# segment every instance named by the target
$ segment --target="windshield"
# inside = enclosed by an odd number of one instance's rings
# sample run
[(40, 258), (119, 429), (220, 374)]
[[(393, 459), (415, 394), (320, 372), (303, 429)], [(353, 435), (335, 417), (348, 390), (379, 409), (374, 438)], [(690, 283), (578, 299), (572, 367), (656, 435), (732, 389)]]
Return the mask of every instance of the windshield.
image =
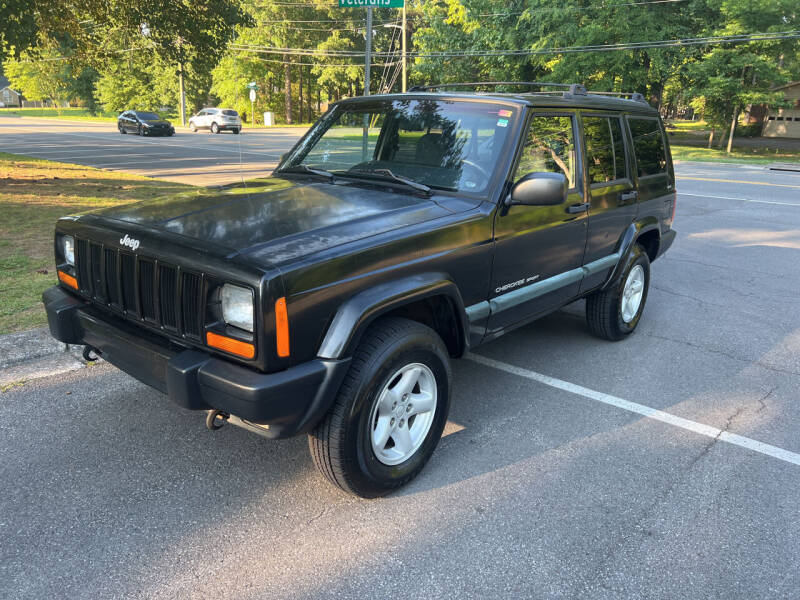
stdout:
[(227, 116), (231, 116), (235, 117), (239, 115), (238, 114), (237, 111), (228, 109), (224, 110), (222, 110), (222, 114)]
[(498, 158), (507, 142), (510, 123), (517, 112), (517, 108), (479, 102), (422, 100), (387, 101), (366, 105), (362, 104), (340, 105), (314, 126), (309, 135), (280, 168), (286, 170), (303, 166), (345, 176), (387, 178), (387, 172), (433, 188), (477, 193), (485, 191), (496, 168)]
[(150, 112), (141, 112), (137, 111), (136, 114), (137, 117), (142, 120), (160, 120), (160, 118), (157, 114)]

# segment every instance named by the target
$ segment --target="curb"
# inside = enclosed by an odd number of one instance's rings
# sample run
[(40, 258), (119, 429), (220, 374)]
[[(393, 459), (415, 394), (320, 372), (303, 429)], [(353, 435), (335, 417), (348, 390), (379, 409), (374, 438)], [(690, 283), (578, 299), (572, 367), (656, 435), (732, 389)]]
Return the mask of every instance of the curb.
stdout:
[(35, 329), (7, 334), (0, 335), (0, 369), (5, 369), (27, 361), (58, 354), (62, 354), (68, 351), (68, 346), (54, 339), (46, 326)]

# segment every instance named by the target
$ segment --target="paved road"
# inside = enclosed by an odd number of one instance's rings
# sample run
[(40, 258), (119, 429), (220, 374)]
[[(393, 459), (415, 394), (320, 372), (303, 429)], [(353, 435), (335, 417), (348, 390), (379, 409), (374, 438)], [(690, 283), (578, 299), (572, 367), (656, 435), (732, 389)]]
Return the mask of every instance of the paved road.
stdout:
[(586, 333), (581, 302), (475, 350), (478, 358), (455, 363), (455, 392), (448, 430), (431, 462), (413, 484), (388, 498), (368, 502), (335, 492), (314, 470), (303, 439), (272, 442), (229, 426), (214, 434), (203, 429), (203, 416), (172, 407), (164, 397), (105, 364), (31, 381), (0, 394), (0, 588), (8, 598), (552, 598), (797, 598), (800, 590), (800, 297), (800, 175), (739, 167), (679, 166), (678, 239), (672, 251), (653, 265), (653, 283), (644, 317), (635, 335), (621, 343), (603, 342)]
[(192, 133), (187, 130), (179, 130), (175, 136), (145, 138), (134, 135), (121, 135), (113, 124), (73, 122), (50, 119), (0, 117), (0, 152), (18, 153), (46, 159), (130, 172), (195, 185), (217, 185), (235, 182), (269, 174), (276, 165), (281, 154), (289, 150), (306, 130), (301, 128), (282, 128), (247, 130), (240, 136), (225, 132), (217, 135), (204, 132)]

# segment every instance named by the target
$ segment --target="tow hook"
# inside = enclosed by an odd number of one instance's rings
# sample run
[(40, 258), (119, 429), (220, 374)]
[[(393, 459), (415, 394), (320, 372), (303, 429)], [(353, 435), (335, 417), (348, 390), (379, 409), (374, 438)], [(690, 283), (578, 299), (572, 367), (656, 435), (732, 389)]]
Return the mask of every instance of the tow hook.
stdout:
[(208, 412), (206, 419), (206, 425), (207, 429), (212, 430), (217, 430), (221, 428), (229, 418), (229, 415), (217, 409), (213, 409)]
[(99, 353), (95, 349), (90, 346), (86, 345), (83, 349), (82, 354), (83, 359), (87, 362), (95, 362), (99, 357)]

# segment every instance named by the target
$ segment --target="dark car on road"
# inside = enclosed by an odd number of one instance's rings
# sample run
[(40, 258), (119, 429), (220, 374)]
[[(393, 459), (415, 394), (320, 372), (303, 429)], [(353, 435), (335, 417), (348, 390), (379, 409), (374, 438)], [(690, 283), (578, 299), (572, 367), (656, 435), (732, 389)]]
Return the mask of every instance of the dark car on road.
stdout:
[(168, 121), (161, 118), (158, 114), (151, 112), (128, 110), (120, 114), (118, 118), (118, 129), (121, 134), (131, 133), (135, 133), (142, 136), (162, 135), (171, 136), (175, 134), (174, 126)]
[(646, 304), (652, 264), (674, 241), (675, 178), (668, 144), (659, 114), (638, 94), (621, 97), (593, 94), (576, 84), (549, 91), (509, 94), (444, 91), (434, 87), (336, 102), (283, 159), (271, 177), (221, 189), (200, 191), (59, 219), (54, 233), (59, 284), (43, 293), (51, 333), (62, 342), (86, 345), (85, 357), (99, 356), (157, 389), (183, 408), (207, 411), (206, 425), (213, 429), (229, 422), (274, 439), (308, 433), (311, 456), (325, 477), (342, 489), (364, 497), (376, 497), (407, 483), (422, 469), (440, 439), (450, 408), (452, 358), (583, 297), (589, 331), (606, 340), (623, 340), (636, 329)]

